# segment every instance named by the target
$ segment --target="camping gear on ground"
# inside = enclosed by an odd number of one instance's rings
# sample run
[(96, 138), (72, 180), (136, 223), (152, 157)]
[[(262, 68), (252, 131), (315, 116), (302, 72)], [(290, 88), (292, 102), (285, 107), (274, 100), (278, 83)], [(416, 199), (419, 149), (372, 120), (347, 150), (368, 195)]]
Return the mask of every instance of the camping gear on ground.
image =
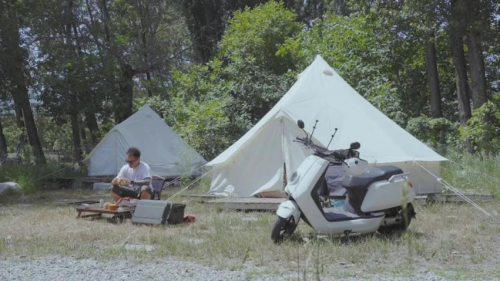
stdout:
[[(130, 218), (132, 215), (130, 210), (121, 210), (119, 209), (113, 210), (102, 208), (101, 208), (97, 205), (93, 205), (83, 204), (77, 207), (76, 208), (77, 214), (76, 219), (80, 218), (97, 217), (99, 218), (102, 217), (102, 214), (110, 214), (112, 215), (112, 219), (118, 221), (116, 222), (122, 223), (126, 218)], [(86, 215), (82, 215), (82, 213), (91, 213)]]
[(195, 216), (191, 215), (186, 215), (183, 220), (185, 224), (186, 223), (190, 223), (195, 222), (196, 219)]
[(116, 203), (119, 207), (117, 208), (120, 210), (127, 210), (134, 211), (138, 201), (139, 203), (139, 199), (128, 197), (122, 197), (124, 198), (120, 198)]
[[(277, 219), (273, 227), (271, 237), (274, 242), (280, 242), (294, 232), (301, 217), (315, 230), (320, 234), (331, 235), (375, 232), (381, 228), (390, 229), (406, 229), (415, 215), (412, 203), (416, 195), (407, 176), (400, 168), (393, 166), (387, 166), (369, 167), (367, 161), (359, 158), (359, 153), (354, 152), (360, 148), (359, 142), (352, 143), (349, 150), (351, 155), (357, 155), (347, 159), (345, 155), (316, 144), (313, 139), (314, 129), (312, 133), (304, 138), (297, 137), (295, 141), (312, 151), (313, 155), (307, 157), (292, 175), (286, 189), (289, 196), (287, 201), (281, 203), (276, 213)], [(347, 190), (347, 196), (343, 208), (322, 208), (317, 191), (325, 180), (324, 176), (329, 164), (337, 161), (341, 161), (346, 174), (341, 185)], [(300, 130), (304, 128), (303, 120), (298, 120), (298, 126)]]
[(413, 182), (415, 191), (419, 194), (437, 193), (442, 191), (442, 186), (422, 168), (413, 162), (417, 161), (434, 174), (439, 176), (439, 162), (447, 160), (411, 135), (386, 116), (355, 91), (349, 84), (318, 55), (313, 63), (299, 75), (298, 80), (274, 107), (255, 125), (243, 136), (225, 151), (206, 165), (211, 171), (211, 182), (210, 193), (216, 195), (247, 197), (266, 191), (282, 191), (284, 187), (283, 180), (285, 165), (288, 184), (292, 176), (304, 159), (311, 155), (311, 151), (292, 145), (292, 141), (300, 131), (295, 124), (300, 116), (308, 126), (305, 130), (310, 133), (315, 120), (321, 120), (323, 125), (315, 132), (314, 142), (325, 146), (335, 128), (339, 129), (332, 145), (336, 147), (347, 147), (354, 139), (363, 143), (361, 151), (365, 158), (372, 166), (385, 165), (394, 165), (406, 172), (410, 172), (409, 178)]
[(132, 217), (132, 221), (133, 223), (158, 225), (175, 224), (183, 222), (184, 216), (184, 212), (186, 205), (179, 203), (174, 203), (169, 201), (149, 200), (141, 200), (137, 203), (135, 211)]
[(137, 112), (109, 131), (106, 135), (92, 151), (86, 159), (88, 166), (88, 172), (89, 176), (106, 176), (110, 175), (115, 176), (125, 163), (126, 151), (133, 146), (137, 147), (142, 151), (141, 160), (148, 164), (151, 169), (151, 174), (158, 175), (169, 178), (174, 178), (183, 175), (195, 176), (200, 174), (200, 167), (206, 163), (202, 156), (200, 155), (183, 140), (165, 123), (161, 117), (157, 114), (146, 104)]
[(151, 199), (156, 199), (161, 200), (161, 194), (164, 189), (165, 184), (166, 182), (166, 178), (155, 175), (153, 175), (152, 178), (152, 183), (153, 194)]

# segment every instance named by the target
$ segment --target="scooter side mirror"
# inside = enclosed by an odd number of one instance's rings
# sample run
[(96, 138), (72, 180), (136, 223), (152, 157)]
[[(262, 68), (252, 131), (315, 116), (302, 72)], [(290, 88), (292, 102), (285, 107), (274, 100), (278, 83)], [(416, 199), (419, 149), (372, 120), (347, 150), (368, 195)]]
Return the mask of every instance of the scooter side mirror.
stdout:
[(351, 142), (350, 148), (353, 150), (359, 149), (360, 147), (360, 143), (358, 142), (353, 142), (352, 144)]
[(303, 121), (299, 119), (297, 122), (297, 124), (300, 129), (304, 129), (305, 126)]

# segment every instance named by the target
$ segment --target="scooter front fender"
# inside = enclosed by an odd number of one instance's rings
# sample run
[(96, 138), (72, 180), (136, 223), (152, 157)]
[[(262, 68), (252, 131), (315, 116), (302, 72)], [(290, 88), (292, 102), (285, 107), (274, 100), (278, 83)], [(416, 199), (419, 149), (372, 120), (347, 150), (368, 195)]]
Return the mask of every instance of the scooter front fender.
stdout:
[(277, 212), (276, 211), (277, 216), (282, 217), (280, 218), (288, 219), (293, 216), (296, 223), (300, 220), (301, 212), (296, 202), (292, 200), (287, 200), (279, 205)]

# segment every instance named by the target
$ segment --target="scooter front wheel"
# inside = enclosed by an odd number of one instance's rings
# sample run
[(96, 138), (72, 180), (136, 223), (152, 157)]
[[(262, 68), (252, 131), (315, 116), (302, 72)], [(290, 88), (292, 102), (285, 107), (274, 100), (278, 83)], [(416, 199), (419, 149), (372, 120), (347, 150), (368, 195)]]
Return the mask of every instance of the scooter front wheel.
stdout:
[(280, 243), (286, 238), (292, 235), (295, 230), (297, 226), (292, 215), (289, 219), (283, 218), (282, 218), (278, 216), (276, 221), (273, 227), (271, 237), (274, 243)]

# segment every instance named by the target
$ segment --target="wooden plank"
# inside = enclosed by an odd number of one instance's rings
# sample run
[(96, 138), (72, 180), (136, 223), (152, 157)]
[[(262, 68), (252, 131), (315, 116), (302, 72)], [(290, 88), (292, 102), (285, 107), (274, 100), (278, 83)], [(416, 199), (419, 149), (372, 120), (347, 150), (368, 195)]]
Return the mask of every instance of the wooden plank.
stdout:
[(99, 203), (99, 200), (87, 199), (62, 199), (55, 201), (54, 204), (58, 204), (65, 205), (63, 204), (73, 205), (90, 204), (94, 204)]
[(262, 210), (267, 211), (275, 211), (282, 202), (286, 201), (286, 198), (260, 198), (250, 197), (248, 198), (225, 198), (207, 201), (206, 203), (222, 208), (226, 210), (254, 210), (258, 211)]
[[(430, 194), (424, 195), (416, 196), (415, 201), (418, 204), (425, 204), (433, 202), (446, 203), (458, 203), (467, 202), (462, 198), (455, 194)], [(493, 195), (489, 194), (463, 194), (468, 198), (472, 200), (477, 203), (482, 203), (493, 202), (495, 199)]]
[[(434, 194), (429, 196), (427, 201), (446, 202), (452, 202), (456, 203), (461, 202), (466, 202), (464, 199), (459, 196), (455, 194)], [(494, 196), (489, 194), (464, 194), (466, 197), (477, 203), (485, 203), (494, 201)]]
[(182, 194), (181, 197), (191, 199), (194, 201), (204, 203), (208, 201), (217, 199), (226, 197), (220, 196), (209, 194)]
[(88, 207), (78, 207), (76, 208), (77, 212), (82, 213), (94, 213), (107, 214), (120, 215), (131, 214), (131, 210), (118, 210), (120, 209), (115, 210), (111, 210), (98, 207), (90, 206), (86, 206)]

